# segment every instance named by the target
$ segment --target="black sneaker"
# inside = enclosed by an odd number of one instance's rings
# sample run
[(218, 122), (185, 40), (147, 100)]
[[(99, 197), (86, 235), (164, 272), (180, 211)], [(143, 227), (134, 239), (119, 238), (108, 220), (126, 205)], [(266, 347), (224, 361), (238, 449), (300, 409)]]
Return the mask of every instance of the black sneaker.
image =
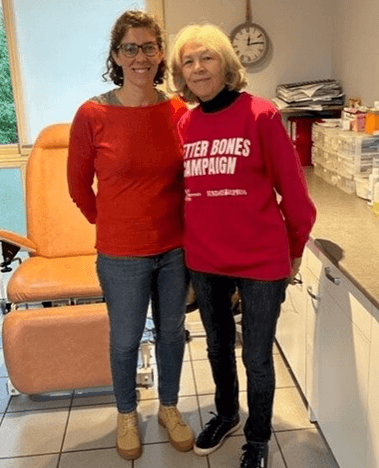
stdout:
[(244, 452), (241, 458), (241, 463), (240, 468), (267, 468), (268, 464), (268, 444), (264, 443), (247, 443), (241, 448)]
[(194, 447), (194, 451), (197, 455), (202, 456), (208, 455), (218, 449), (222, 444), (227, 436), (238, 430), (241, 425), (241, 423), (239, 415), (231, 422), (221, 418), (220, 416), (215, 414), (213, 418), (206, 424), (197, 439)]

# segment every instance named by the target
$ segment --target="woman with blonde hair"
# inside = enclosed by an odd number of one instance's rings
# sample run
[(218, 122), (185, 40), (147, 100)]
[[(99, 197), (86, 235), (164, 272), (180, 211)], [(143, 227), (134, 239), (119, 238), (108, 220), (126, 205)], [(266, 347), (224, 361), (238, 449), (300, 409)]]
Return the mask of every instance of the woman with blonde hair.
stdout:
[(171, 64), (175, 89), (188, 101), (197, 105), (180, 119), (178, 127), (184, 150), (185, 200), (185, 261), (190, 271), (207, 337), (208, 354), (216, 387), (215, 404), (217, 413), (205, 426), (196, 440), (194, 451), (199, 455), (208, 455), (221, 446), (225, 438), (240, 427), (238, 388), (235, 354), (235, 325), (229, 299), (237, 286), (241, 296), (243, 312), (243, 361), (247, 372), (248, 418), (244, 428), (246, 442), (240, 468), (259, 468), (266, 466), (268, 445), (271, 434), (271, 423), (275, 381), (272, 353), (276, 324), (287, 284), (292, 281), (299, 269), (303, 250), (315, 219), (315, 208), (308, 195), (300, 161), (288, 137), (278, 112), (269, 101), (241, 90), (247, 85), (244, 70), (227, 36), (216, 25), (191, 25), (178, 34), (173, 50)]

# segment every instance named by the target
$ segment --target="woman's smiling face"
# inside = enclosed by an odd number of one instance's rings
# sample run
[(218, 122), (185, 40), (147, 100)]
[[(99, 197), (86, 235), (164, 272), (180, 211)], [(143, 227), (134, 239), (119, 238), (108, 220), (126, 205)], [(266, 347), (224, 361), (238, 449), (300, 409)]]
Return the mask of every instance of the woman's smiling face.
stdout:
[[(159, 50), (155, 56), (149, 57), (145, 55), (141, 48), (139, 48), (137, 55), (133, 57), (126, 57), (121, 48), (112, 56), (116, 62), (123, 70), (124, 84), (128, 83), (140, 86), (153, 85), (154, 79), (157, 73), (159, 65), (163, 58), (163, 53)], [(156, 44), (156, 38), (152, 32), (146, 28), (132, 28), (127, 31), (120, 44), (126, 44), (131, 43), (139, 45), (150, 43)]]
[(221, 59), (217, 54), (209, 50), (200, 44), (192, 42), (184, 45), (181, 56), (181, 68), (184, 79), (189, 89), (202, 101), (208, 101), (214, 98), (225, 86), (225, 74)]

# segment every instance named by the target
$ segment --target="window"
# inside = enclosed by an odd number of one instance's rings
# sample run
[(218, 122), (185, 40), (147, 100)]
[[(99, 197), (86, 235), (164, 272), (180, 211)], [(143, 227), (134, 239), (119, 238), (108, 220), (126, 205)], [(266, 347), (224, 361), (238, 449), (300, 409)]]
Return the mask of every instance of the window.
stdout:
[[(107, 54), (110, 28), (120, 13), (128, 8), (144, 8), (163, 17), (163, 0), (99, 0), (95, 3), (91, 0), (67, 0), (63, 2), (56, 0), (0, 0), (2, 8), (1, 15), (2, 52), (8, 45), (8, 54), (2, 53), (2, 61), (6, 60), (6, 66), (1, 68), (7, 79), (0, 78), (1, 93), (11, 102), (12, 88), (14, 104), (0, 105), (13, 117), (12, 124), (6, 124), (6, 133), (10, 133), (8, 127), (13, 127), (12, 137), (2, 137), (0, 144), (0, 167), (20, 167), (25, 162), (35, 139), (44, 126), (57, 122), (71, 121), (77, 108), (86, 99), (94, 95), (107, 91), (112, 84), (103, 83), (101, 79)], [(14, 165), (16, 159), (18, 164)]]
[(18, 69), (18, 62), (17, 51), (13, 21), (13, 12), (10, 0), (0, 0), (0, 106), (0, 168), (5, 167), (19, 168), (23, 173), (29, 148), (23, 147), (23, 114), (22, 97)]
[(5, 32), (5, 26), (3, 12), (1, 7), (0, 12), (0, 145), (5, 145), (18, 143), (18, 135), (16, 121), (16, 117), (10, 71), (8, 53), (8, 47)]

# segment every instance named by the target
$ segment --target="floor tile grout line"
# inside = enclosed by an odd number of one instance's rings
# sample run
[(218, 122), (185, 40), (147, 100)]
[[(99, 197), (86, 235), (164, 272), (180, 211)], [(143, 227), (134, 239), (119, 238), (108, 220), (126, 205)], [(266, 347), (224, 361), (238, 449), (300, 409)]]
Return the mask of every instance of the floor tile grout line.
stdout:
[[(200, 421), (201, 428), (205, 427), (204, 426), (204, 423), (201, 412), (201, 408), (199, 396), (200, 396), (197, 387), (195, 373), (192, 356), (191, 346), (189, 346), (189, 351), (191, 359), (190, 358), (192, 372), (194, 383), (195, 389), (195, 393), (197, 404), (197, 409)], [(207, 468), (211, 468), (209, 457), (210, 456), (206, 456)]]
[(290, 389), (294, 389), (298, 390), (297, 386), (295, 385), (285, 385), (281, 386), (277, 386), (275, 387), (275, 391), (279, 390)]
[[(71, 408), (68, 404), (67, 406), (59, 406), (47, 408), (42, 408), (26, 409), (15, 411), (8, 411), (7, 414), (20, 414), (27, 413), (40, 412), (58, 410), (63, 410), (65, 409), (70, 410)], [(111, 405), (113, 403), (92, 403), (90, 404), (73, 406), (72, 409), (90, 407), (94, 406), (95, 407)]]
[(69, 407), (68, 412), (66, 423), (63, 435), (61, 446), (57, 462), (57, 464), (56, 468), (59, 468), (60, 463), (63, 451), (64, 444), (67, 433), (72, 408), (75, 395), (75, 391), (73, 391)]
[[(65, 454), (82, 453), (98, 451), (105, 450), (112, 450), (116, 449), (116, 444), (111, 446), (106, 446), (96, 447), (84, 449), (73, 449), (65, 451), (62, 451), (61, 454)], [(156, 442), (157, 445), (165, 442)], [(53, 454), (59, 454), (60, 452), (56, 452)], [(154, 443), (150, 443), (151, 446)], [(146, 445), (150, 445), (148, 444), (143, 444)]]
[(282, 457), (283, 462), (285, 466), (285, 468), (289, 468), (283, 452), (282, 448), (276, 435), (276, 433), (273, 429), (273, 435), (275, 439), (280, 452)]
[(305, 431), (313, 431), (318, 429), (315, 427), (296, 427), (298, 428), (284, 429), (279, 429), (272, 431), (276, 434), (291, 433)]
[(9, 457), (0, 457), (0, 461), (5, 460), (21, 459), (25, 459), (33, 457), (41, 457), (55, 455), (59, 455), (59, 452), (46, 452), (48, 453), (39, 454), (35, 454), (29, 455), (31, 454), (23, 455), (17, 455)]
[[(1, 419), (0, 426), (0, 428), (5, 417), (8, 412), (12, 398), (14, 397), (12, 396), (11, 395), (8, 399), (8, 400), (5, 410)], [(8, 388), (7, 386), (7, 390), (8, 392)], [(10, 412), (9, 414), (11, 414)]]
[[(193, 364), (191, 348), (190, 349), (191, 361), (191, 365), (193, 380), (194, 381), (195, 393), (197, 404), (197, 409), (200, 421), (201, 427), (202, 428), (204, 427), (204, 423), (201, 412), (200, 395), (197, 387), (197, 383), (195, 373), (194, 364)], [(208, 468), (210, 468), (209, 464), (209, 460), (207, 460), (208, 466)], [(215, 393), (209, 393), (209, 395), (213, 395)]]
[[(196, 379), (194, 366), (192, 356), (191, 346), (189, 346), (189, 351), (191, 359), (190, 359), (192, 375), (194, 384), (195, 393), (197, 400), (198, 410), (199, 412), (200, 406), (200, 405), (198, 397), (199, 393), (198, 391)], [(202, 422), (201, 413), (200, 414), (200, 418), (202, 424)]]

